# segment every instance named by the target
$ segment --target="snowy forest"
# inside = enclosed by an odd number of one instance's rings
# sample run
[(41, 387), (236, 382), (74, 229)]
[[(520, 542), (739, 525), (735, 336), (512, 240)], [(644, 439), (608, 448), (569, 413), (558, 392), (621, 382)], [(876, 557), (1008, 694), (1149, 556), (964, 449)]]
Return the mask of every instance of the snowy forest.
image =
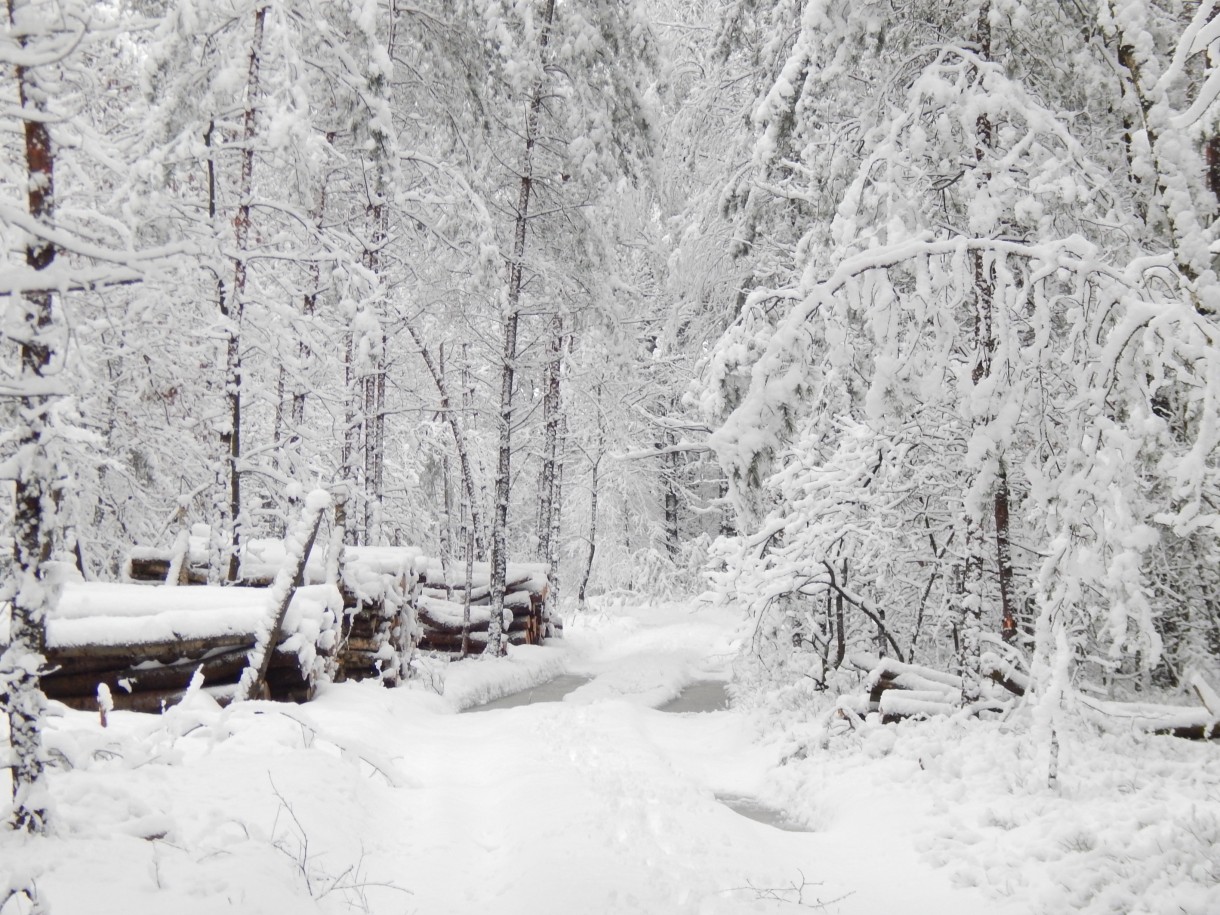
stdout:
[[(113, 911), (530, 912), (976, 912), (1218, 912), (1220, 904), (1220, 4), (1193, 0), (5, 0), (0, 145), (0, 692), (8, 829), (0, 834), (0, 914), (99, 910), (88, 886), (113, 875)], [(568, 848), (585, 883), (542, 893), (545, 868), (445, 895), (516, 823), (539, 848)], [(719, 798), (760, 798), (807, 832), (725, 824), (726, 852), (672, 836), (721, 833)], [(563, 676), (589, 681), (551, 707), (450, 714)], [(507, 796), (525, 788), (597, 807), (589, 836)], [(855, 859), (880, 831), (893, 839), (902, 892), (887, 898)], [(842, 822), (837, 882), (818, 869), (836, 792), (878, 796)], [(721, 684), (732, 708), (663, 719), (657, 709), (702, 681)], [(299, 660), (311, 703), (273, 703), (284, 652)], [(186, 672), (139, 707), (119, 696), (152, 667)], [(421, 827), (408, 841), (376, 818), (388, 808)], [(396, 877), (375, 843), (422, 864)], [(207, 820), (205, 795), (250, 817)], [(244, 864), (209, 856), (238, 842)], [(529, 727), (558, 742), (531, 749)]]

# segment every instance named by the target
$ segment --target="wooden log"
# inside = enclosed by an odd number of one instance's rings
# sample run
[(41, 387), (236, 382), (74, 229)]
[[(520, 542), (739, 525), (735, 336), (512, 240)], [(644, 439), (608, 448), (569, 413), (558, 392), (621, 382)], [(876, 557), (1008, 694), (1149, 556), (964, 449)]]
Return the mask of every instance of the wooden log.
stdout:
[(374, 652), (358, 650), (345, 653), (343, 664), (344, 679), (359, 681), (364, 679), (375, 678), (384, 680), (397, 678), (395, 674), (391, 674), (387, 670), (391, 663)]
[(271, 698), (278, 699), (284, 692), (302, 689), (313, 689), (313, 684), (307, 672), (301, 669), (298, 662), (290, 665), (269, 666), (266, 675), (266, 681), (270, 689)]
[(1220, 739), (1220, 721), (1206, 707), (1178, 706), (1169, 706), (1147, 703), (1107, 701), (1077, 693), (1076, 700), (1088, 719), (1106, 730), (1142, 731), (1155, 734), (1175, 736), (1190, 739)]
[[(180, 702), (186, 690), (165, 690), (113, 695), (114, 709), (148, 713), (157, 713)], [(280, 686), (269, 682), (273, 700), (300, 704), (310, 701), (315, 693), (313, 687), (295, 684)], [(97, 705), (96, 694), (60, 697), (55, 700), (71, 708), (83, 711), (96, 711)], [(223, 707), (231, 702), (236, 683), (211, 689), (205, 688)]]
[[(883, 723), (890, 723), (907, 718), (951, 714), (961, 710), (957, 703), (954, 687), (961, 680), (954, 675), (889, 659), (865, 655), (855, 655), (848, 659), (853, 666), (869, 671), (868, 711), (881, 712)], [(1119, 728), (1190, 739), (1220, 739), (1220, 718), (1208, 707), (1170, 706), (1141, 703), (1106, 701), (1078, 694), (1077, 699), (1087, 716), (1098, 725), (1110, 729)], [(1029, 687), (1028, 675), (993, 660), (983, 666), (984, 675), (1017, 696), (1023, 696)], [(971, 706), (969, 711), (1004, 710), (1005, 702), (999, 699), (981, 701)]]
[(985, 670), (985, 675), (990, 679), (1018, 697), (1024, 696), (1028, 688), (1029, 678), (1020, 671), (993, 669)]
[(931, 668), (905, 663), (889, 657), (881, 657), (865, 653), (852, 653), (846, 658), (849, 664), (859, 670), (869, 673), (871, 678), (899, 679), (911, 684), (908, 688), (925, 688), (913, 684), (920, 683), (932, 684), (960, 691), (962, 683), (959, 676)]
[[(436, 625), (421, 618), (421, 633), (430, 633), (460, 636), (463, 630), (462, 625), (454, 626), (446, 622)], [(531, 627), (531, 622), (529, 617), (522, 616), (514, 617), (505, 631), (513, 633), (527, 633)], [(489, 621), (485, 620), (478, 622), (472, 622), (468, 632), (487, 634), (489, 627)]]
[[(460, 633), (425, 632), (421, 634), (418, 648), (424, 650), (460, 651), (462, 638)], [(487, 644), (487, 632), (477, 633), (472, 631), (469, 638), (473, 650), (481, 651)], [(517, 645), (526, 644), (526, 632), (508, 632), (508, 640), (510, 644)]]
[(133, 557), (128, 558), (126, 566), (127, 577), (133, 581), (164, 583), (172, 562), (171, 557), (167, 555), (154, 557), (147, 556)]
[[(186, 689), (172, 689), (127, 693), (119, 692), (112, 695), (114, 709), (150, 713), (160, 713), (163, 707), (167, 708), (180, 702), (185, 694)], [(83, 711), (97, 711), (97, 700), (96, 693), (79, 695), (58, 697), (55, 700), (71, 708)], [(222, 705), (227, 704), (230, 700), (234, 685), (229, 685), (207, 690)]]
[[(422, 571), (419, 579), (425, 588), (441, 592), (442, 599), (446, 590), (446, 584), (440, 567)], [(505, 578), (505, 592), (513, 590), (524, 590), (536, 574), (530, 572), (518, 572)], [(487, 582), (487, 574), (475, 574), (471, 595), (471, 603), (487, 598), (490, 593), (490, 586)], [(449, 589), (455, 592), (465, 592), (464, 576), (458, 581), (451, 582)], [(429, 571), (436, 573), (430, 578)]]
[[(162, 556), (147, 556), (129, 557), (125, 570), (127, 579), (134, 582), (164, 584), (172, 563), (172, 558), (166, 554)], [(184, 563), (185, 580), (183, 584), (198, 585), (206, 584), (208, 580), (208, 566), (195, 563)]]
[(379, 650), (382, 643), (378, 637), (363, 638), (349, 636), (343, 649), (345, 654), (351, 654), (357, 652), (364, 652), (375, 653)]
[[(428, 602), (422, 600), (416, 610), (421, 627), (426, 631), (460, 634), (463, 628), (460, 618), (453, 614), (441, 612), (434, 605), (430, 606)], [(523, 631), (527, 628), (529, 618), (527, 614), (514, 612), (512, 621), (508, 627), (508, 631)], [(486, 632), (489, 627), (489, 619), (485, 616), (481, 619), (472, 618), (469, 629), (470, 632)]]
[(514, 610), (514, 613), (529, 613), (533, 608), (533, 599), (529, 592), (523, 591), (507, 592), (504, 597), (504, 607)]
[(199, 658), (216, 649), (237, 648), (251, 648), (254, 643), (253, 633), (231, 633), (203, 638), (108, 645), (48, 645), (45, 655), (50, 665), (62, 664), (66, 668), (70, 662), (76, 659), (93, 659), (113, 662), (115, 667), (123, 667), (139, 661), (158, 661), (169, 664), (188, 658)]
[[(43, 677), (41, 681), (44, 692), (51, 698), (85, 693), (103, 682), (115, 695), (128, 691), (185, 688), (196, 670), (201, 668), (206, 683), (233, 682), (245, 663), (246, 653), (244, 649), (223, 651), (218, 654), (156, 667), (136, 667), (128, 666), (116, 669), (79, 671), (69, 666), (54, 674)], [(127, 681), (128, 687), (121, 685), (120, 681)]]
[(391, 608), (387, 611), (378, 606), (371, 610), (367, 610), (351, 615), (345, 615), (343, 622), (343, 629), (349, 636), (370, 638), (381, 632), (388, 624), (391, 628), (397, 623), (402, 612), (395, 608)]
[(1220, 696), (1204, 679), (1201, 674), (1195, 673), (1191, 678), (1191, 685), (1202, 704), (1212, 716), (1220, 720)]
[(943, 694), (932, 691), (917, 692), (913, 691), (895, 690), (880, 696), (879, 709), (885, 722), (914, 717), (921, 718), (952, 715), (960, 710), (959, 706), (943, 701)]
[(1201, 740), (1220, 740), (1220, 719), (1209, 724), (1189, 725), (1160, 730), (1154, 730), (1152, 733), (1172, 736), (1186, 739)]
[[(202, 658), (181, 660), (176, 663), (150, 667), (125, 666), (101, 670), (80, 671), (70, 666), (42, 678), (41, 683), (46, 696), (54, 699), (95, 691), (99, 684), (105, 684), (115, 696), (129, 693), (185, 689), (196, 670), (201, 669), (207, 686), (235, 683), (246, 663), (247, 649), (225, 650)], [(272, 669), (299, 670), (299, 662), (295, 652), (277, 650), (270, 661)]]

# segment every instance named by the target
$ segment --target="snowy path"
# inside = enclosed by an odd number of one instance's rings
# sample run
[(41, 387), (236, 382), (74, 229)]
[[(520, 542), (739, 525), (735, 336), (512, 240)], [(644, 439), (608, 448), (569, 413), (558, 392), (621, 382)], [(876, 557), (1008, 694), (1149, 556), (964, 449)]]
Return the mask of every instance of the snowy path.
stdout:
[[(129, 743), (149, 756), (134, 768), (109, 761), (58, 776), (53, 786), (66, 828), (42, 851), (5, 844), (2, 858), (16, 874), (33, 872), (57, 912), (153, 913), (360, 911), (430, 915), (563, 915), (787, 912), (827, 901), (826, 911), (847, 915), (1012, 913), (973, 890), (951, 889), (947, 875), (921, 862), (905, 827), (916, 800), (871, 793), (802, 805), (827, 812), (808, 832), (786, 831), (742, 817), (717, 800), (717, 794), (776, 798), (777, 749), (759, 741), (749, 716), (733, 711), (677, 715), (654, 709), (692, 680), (726, 673), (728, 626), (683, 614), (608, 625), (560, 648), (521, 653), (500, 665), (451, 667), (445, 698), (417, 690), (385, 690), (371, 683), (337, 686), (306, 707), (221, 712), (203, 707), (158, 719), (120, 715)], [(455, 715), (454, 704), (486, 696), (500, 684), (549, 676), (563, 664), (595, 678), (561, 702)], [(88, 716), (72, 717), (62, 740), (81, 758), (103, 736), (82, 731)], [(801, 897), (787, 888), (808, 881)]]
[(860, 806), (885, 822), (843, 821), (834, 830), (810, 823), (811, 832), (786, 831), (740, 816), (716, 799), (717, 795), (758, 796), (776, 762), (776, 750), (756, 742), (749, 717), (732, 711), (676, 715), (650, 708), (664, 702), (691, 679), (725, 674), (726, 628), (680, 615), (607, 635), (601, 645), (577, 644), (567, 664), (595, 678), (560, 702), (452, 715), (441, 709), (399, 707), (406, 694), (377, 694), (384, 718), (370, 723), (366, 690), (332, 692), (317, 710), (332, 729), (383, 733), (412, 785), (400, 798), (404, 828), (378, 856), (397, 860), (395, 881), (413, 890), (413, 911), (459, 913), (714, 913), (792, 911), (799, 895), (788, 888), (808, 880), (800, 902), (827, 902), (830, 913), (974, 914), (993, 906), (975, 892), (951, 889), (946, 876), (919, 862), (914, 849), (903, 845), (901, 811), (878, 810), (863, 799)]

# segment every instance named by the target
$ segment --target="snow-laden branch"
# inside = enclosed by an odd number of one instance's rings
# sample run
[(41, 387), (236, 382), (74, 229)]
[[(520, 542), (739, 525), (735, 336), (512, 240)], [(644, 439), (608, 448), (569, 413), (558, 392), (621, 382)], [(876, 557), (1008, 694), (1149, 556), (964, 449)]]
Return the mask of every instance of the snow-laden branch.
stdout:
[[(801, 285), (809, 290), (780, 321), (760, 357), (753, 364), (747, 394), (710, 439), (711, 448), (744, 471), (754, 456), (765, 451), (776, 426), (783, 421), (780, 405), (797, 401), (796, 393), (806, 378), (800, 358), (809, 346), (808, 335), (803, 332), (808, 322), (858, 277), (871, 272), (887, 270), (905, 263), (978, 251), (1034, 261), (1075, 273), (1103, 277), (1121, 286), (1138, 287), (1143, 277), (1131, 267), (1125, 272), (1105, 264), (1096, 255), (1096, 247), (1079, 235), (1041, 244), (982, 237), (934, 240), (924, 235), (845, 257), (828, 277), (817, 281), (805, 276)], [(787, 298), (796, 298), (790, 290), (780, 294)]]
[(613, 460), (623, 462), (641, 460), (680, 453), (706, 453), (712, 451), (711, 446), (706, 443), (684, 442), (680, 442), (660, 448), (643, 449), (635, 451), (622, 453), (611, 453), (606, 456)]
[(11, 202), (0, 200), (0, 221), (25, 231), (35, 238), (52, 244), (62, 253), (80, 255), (91, 260), (135, 269), (136, 265), (147, 264), (175, 255), (199, 252), (194, 245), (179, 243), (137, 250), (110, 248), (85, 241), (69, 232), (50, 227)]
[(40, 270), (22, 265), (0, 270), (0, 295), (10, 295), (34, 292), (58, 291), (62, 293), (69, 292), (81, 292), (114, 286), (131, 285), (143, 280), (143, 274), (133, 269), (112, 267), (100, 268), (79, 267), (63, 261), (58, 261), (50, 267)]
[(54, 377), (36, 376), (23, 379), (16, 383), (0, 383), (0, 399), (19, 398), (54, 397), (68, 396), (70, 389), (61, 379)]

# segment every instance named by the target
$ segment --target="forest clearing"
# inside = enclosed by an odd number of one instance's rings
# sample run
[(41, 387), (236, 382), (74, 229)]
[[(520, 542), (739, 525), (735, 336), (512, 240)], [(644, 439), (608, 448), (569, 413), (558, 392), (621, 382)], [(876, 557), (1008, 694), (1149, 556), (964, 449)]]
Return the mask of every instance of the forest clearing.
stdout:
[(0, 47), (0, 915), (111, 911), (621, 912), (1062, 913), (1220, 913), (1220, 0), (5, 0)]

